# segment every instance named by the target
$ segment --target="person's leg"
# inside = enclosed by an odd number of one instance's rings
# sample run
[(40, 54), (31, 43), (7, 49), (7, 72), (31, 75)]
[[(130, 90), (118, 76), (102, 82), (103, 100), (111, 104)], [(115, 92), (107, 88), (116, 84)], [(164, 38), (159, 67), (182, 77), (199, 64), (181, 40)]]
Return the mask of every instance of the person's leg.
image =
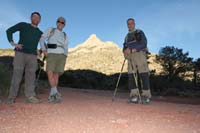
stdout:
[(149, 78), (149, 73), (145, 72), (147, 73), (140, 73), (140, 76), (142, 84), (142, 102), (145, 104), (149, 104), (150, 103), (151, 95), (150, 85)]
[(54, 91), (56, 87), (56, 82), (54, 78), (54, 72), (56, 67), (57, 61), (56, 54), (49, 53), (47, 56), (47, 60), (46, 58), (47, 62), (47, 64), (46, 69), (49, 83), (51, 87), (50, 96), (54, 95)]
[(48, 74), (49, 82), (51, 86), (51, 90), (49, 98), (49, 102), (54, 103), (60, 102), (61, 100), (61, 95), (58, 91), (57, 88), (59, 75), (57, 74), (59, 73), (51, 72), (49, 70)]
[(57, 90), (56, 97), (56, 102), (60, 102), (62, 98), (60, 97), (62, 97), (60, 93), (59, 93), (57, 89), (59, 80), (59, 76), (63, 73), (64, 73), (64, 71), (66, 60), (66, 56), (63, 54), (59, 54), (55, 55), (57, 56), (57, 64), (55, 68), (54, 77), (54, 78), (56, 82), (56, 92)]
[(149, 78), (149, 73), (147, 72), (143, 73), (140, 73), (140, 77), (142, 82), (142, 100), (144, 104), (149, 104), (150, 103), (151, 95), (150, 85)]
[(7, 98), (16, 98), (16, 97), (18, 93), (19, 88), (21, 80), (22, 80), (24, 70), (22, 69), (14, 69), (13, 72), (13, 74), (10, 88), (9, 93), (9, 97)]
[(145, 103), (149, 103), (150, 102), (151, 94), (150, 87), (149, 74), (149, 70), (147, 61), (146, 54), (141, 52), (139, 55), (138, 60), (137, 59), (138, 65), (139, 75), (141, 80), (142, 90), (142, 94), (143, 100)]
[(66, 62), (66, 56), (63, 54), (58, 54), (57, 56), (58, 62), (57, 60), (57, 64), (55, 68), (57, 68), (55, 70), (54, 77), (56, 81), (56, 87), (58, 87), (59, 80), (59, 76), (63, 74), (64, 72), (64, 70)]
[(56, 89), (58, 87), (59, 77), (59, 73), (54, 73), (54, 77), (56, 86)]
[(52, 71), (48, 71), (47, 73), (50, 86), (51, 86), (51, 94), (49, 95), (53, 95), (55, 91), (54, 91), (56, 88), (56, 81), (54, 76), (54, 72)]
[(63, 73), (66, 59), (66, 56), (62, 54), (48, 54), (47, 59), (47, 66), (48, 76), (49, 82), (51, 86), (51, 90), (49, 98), (50, 103), (51, 102), (59, 102), (61, 100), (61, 96), (57, 89), (58, 84), (59, 80), (59, 74)]
[(149, 73), (145, 72), (147, 73), (140, 73), (140, 77), (142, 82), (142, 95), (145, 96), (149, 98), (151, 98), (150, 85), (149, 77)]
[(38, 103), (40, 102), (39, 99), (36, 98), (35, 87), (36, 73), (35, 75), (38, 66), (37, 63), (37, 57), (36, 55), (26, 54), (25, 60), (26, 58), (25, 74), (25, 95), (28, 99), (28, 102), (33, 103)]
[(15, 56), (13, 62), (13, 66), (14, 66), (13, 70), (13, 74), (10, 88), (9, 93), (8, 100), (7, 102), (11, 104), (12, 103), (14, 103), (14, 99), (15, 99), (18, 93), (19, 88), (21, 80), (22, 80), (24, 69), (25, 64), (24, 61), (24, 57), (23, 53), (17, 52), (15, 52)]
[(139, 90), (137, 84), (137, 78), (136, 74), (137, 70), (136, 65), (133, 58), (134, 58), (133, 55), (133, 53), (131, 57), (128, 61), (128, 80), (130, 93), (130, 97), (129, 101), (134, 103), (138, 103)]
[(55, 99), (56, 102), (61, 102), (62, 98), (60, 97), (62, 97), (60, 93), (59, 94), (58, 90), (57, 86), (58, 88), (59, 77), (59, 73), (54, 73), (54, 78), (56, 85), (55, 92), (56, 90)]
[(59, 73), (55, 72), (54, 75), (54, 77), (56, 85), (56, 89), (57, 93), (61, 96), (62, 95), (58, 92), (58, 88), (59, 78)]
[(50, 103), (54, 103), (56, 99), (55, 100), (55, 95), (57, 92), (56, 86), (56, 82), (54, 78), (54, 72), (49, 70), (47, 73), (50, 86), (51, 86), (49, 98), (48, 96), (48, 99)]

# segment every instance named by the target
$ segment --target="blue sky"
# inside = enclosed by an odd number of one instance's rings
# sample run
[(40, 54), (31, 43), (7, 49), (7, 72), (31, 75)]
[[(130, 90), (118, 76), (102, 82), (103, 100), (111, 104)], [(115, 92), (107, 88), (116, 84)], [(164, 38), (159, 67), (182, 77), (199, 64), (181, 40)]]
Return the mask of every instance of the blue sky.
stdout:
[[(96, 34), (102, 41), (112, 41), (116, 43), (121, 47), (125, 36), (127, 32), (126, 21), (127, 18), (131, 17), (135, 18), (136, 22), (137, 28), (142, 29), (145, 33), (148, 39), (148, 46), (151, 52), (158, 53), (159, 49), (167, 45), (172, 45), (179, 48), (183, 48), (185, 52), (188, 51), (191, 57), (197, 58), (200, 57), (199, 51), (200, 51), (200, 1), (198, 0), (122, 0), (72, 0), (43, 0), (39, 1), (33, 0), (2, 0), (0, 7), (0, 48), (10, 48), (10, 47), (5, 34), (5, 30), (10, 26), (22, 21), (29, 22), (29, 18), (32, 11), (39, 11), (42, 15), (42, 20), (39, 26), (41, 30), (45, 30), (49, 27), (55, 26), (55, 23), (58, 16), (64, 16), (67, 21), (67, 26), (65, 29), (69, 37), (70, 47), (73, 47), (83, 42), (92, 34)], [(17, 41), (18, 34), (15, 34), (15, 40)]]

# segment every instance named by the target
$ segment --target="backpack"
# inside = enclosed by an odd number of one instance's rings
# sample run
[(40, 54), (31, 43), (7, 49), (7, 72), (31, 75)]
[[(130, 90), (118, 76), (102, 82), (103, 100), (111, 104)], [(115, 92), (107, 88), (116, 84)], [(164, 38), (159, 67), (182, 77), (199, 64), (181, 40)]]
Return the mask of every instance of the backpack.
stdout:
[[(48, 40), (54, 35), (56, 28), (52, 28), (50, 32), (50, 34), (48, 38)], [(68, 35), (64, 32), (63, 32), (65, 40), (66, 42), (67, 36)]]
[[(141, 41), (142, 39), (142, 35), (141, 30), (137, 29), (135, 29), (137, 30), (133, 32), (133, 38), (138, 41)], [(128, 33), (125, 39), (126, 44), (128, 40), (127, 41), (128, 37), (128, 34), (131, 34), (129, 33)]]

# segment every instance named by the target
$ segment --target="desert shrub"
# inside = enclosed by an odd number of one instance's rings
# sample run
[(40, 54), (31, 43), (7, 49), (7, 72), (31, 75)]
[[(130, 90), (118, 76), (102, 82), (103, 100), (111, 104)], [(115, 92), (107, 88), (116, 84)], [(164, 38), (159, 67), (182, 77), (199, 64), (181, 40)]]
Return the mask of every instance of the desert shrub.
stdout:
[(7, 95), (9, 90), (11, 79), (11, 75), (12, 75), (10, 71), (6, 68), (6, 66), (0, 63), (0, 95)]
[[(114, 90), (116, 85), (119, 74), (119, 73), (111, 75), (106, 75), (95, 71), (89, 70), (68, 70), (70, 71), (65, 71), (65, 72), (61, 77), (59, 82), (60, 86), (87, 89), (91, 89), (110, 90)], [(167, 80), (168, 78), (167, 76), (161, 75), (156, 75), (153, 73), (151, 73), (150, 78), (150, 82), (151, 88), (153, 95), (160, 95), (167, 96), (165, 95), (176, 96), (200, 96), (200, 90), (195, 88), (193, 83), (191, 82), (193, 81), (186, 81), (181, 78), (177, 77), (175, 78), (171, 81)], [(128, 88), (128, 77), (127, 73), (122, 73), (121, 79), (119, 85), (118, 91), (129, 91)]]
[[(122, 73), (121, 78), (119, 84), (119, 92), (120, 90), (124, 91), (128, 91), (128, 74), (126, 73)], [(109, 76), (110, 81), (112, 81), (110, 84), (110, 88), (111, 90), (115, 89), (116, 85), (119, 75), (119, 73), (115, 74)]]
[[(94, 89), (109, 90), (113, 90), (115, 87), (119, 74), (109, 75), (105, 75), (105, 74), (90, 70), (68, 70), (70, 71), (65, 71), (63, 75), (60, 77), (59, 84), (61, 86), (65, 86), (77, 88)], [(119, 86), (120, 89), (125, 89), (127, 85), (127, 76), (126, 74), (122, 74), (122, 75)]]
[(79, 88), (97, 89), (101, 89), (105, 87), (103, 82), (106, 77), (106, 75), (90, 70), (77, 70), (75, 71), (71, 70), (69, 71), (65, 71), (63, 75), (60, 78), (59, 84), (62, 86), (66, 86), (66, 85), (70, 87)]
[(160, 95), (167, 96), (165, 95), (175, 96), (199, 96), (200, 92), (200, 89), (194, 85), (192, 81), (188, 80), (185, 80), (179, 77), (174, 78), (172, 81), (167, 80), (167, 76), (161, 75), (151, 75), (150, 78), (151, 88), (154, 95)]
[(193, 60), (190, 56), (189, 58), (189, 54), (190, 53), (186, 52), (184, 54), (183, 49), (180, 49), (173, 46), (168, 46), (161, 48), (158, 55), (156, 57), (156, 61), (161, 64), (164, 70), (163, 73), (165, 75), (168, 77), (168, 80), (172, 81), (174, 78), (179, 77), (180, 74), (183, 74), (192, 69), (192, 60)]

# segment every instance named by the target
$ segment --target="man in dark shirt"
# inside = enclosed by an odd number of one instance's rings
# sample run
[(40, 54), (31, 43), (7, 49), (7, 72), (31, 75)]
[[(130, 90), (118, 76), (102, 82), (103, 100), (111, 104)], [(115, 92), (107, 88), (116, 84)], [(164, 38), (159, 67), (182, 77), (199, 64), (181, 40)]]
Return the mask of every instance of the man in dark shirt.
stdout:
[(137, 77), (133, 75), (137, 75), (137, 70), (139, 73), (139, 75), (142, 82), (142, 99), (141, 99), (143, 103), (149, 103), (150, 101), (151, 96), (149, 78), (149, 70), (147, 62), (146, 54), (147, 46), (147, 40), (145, 35), (143, 31), (135, 28), (135, 20), (131, 18), (127, 20), (127, 23), (129, 31), (125, 39), (123, 50), (124, 55), (127, 60), (128, 60), (128, 70), (129, 84), (129, 88), (131, 92), (129, 102), (136, 103), (140, 102), (139, 101), (139, 95), (140, 97), (138, 90)]
[[(8, 40), (13, 47), (15, 47), (15, 55), (14, 59), (13, 64), (14, 67), (12, 80), (10, 89), (9, 94), (8, 101), (6, 101), (10, 104), (14, 103), (18, 92), (20, 83), (22, 79), (24, 71), (25, 71), (25, 95), (27, 98), (27, 102), (34, 103), (38, 103), (41, 101), (36, 97), (35, 90), (35, 73), (37, 69), (37, 46), (42, 34), (42, 32), (38, 27), (39, 22), (40, 23), (41, 19), (41, 15), (37, 12), (33, 12), (31, 15), (31, 24), (23, 22), (17, 24), (11, 27), (6, 31)], [(18, 31), (19, 31), (19, 41), (20, 42), (16, 43), (13, 41), (13, 34)]]

